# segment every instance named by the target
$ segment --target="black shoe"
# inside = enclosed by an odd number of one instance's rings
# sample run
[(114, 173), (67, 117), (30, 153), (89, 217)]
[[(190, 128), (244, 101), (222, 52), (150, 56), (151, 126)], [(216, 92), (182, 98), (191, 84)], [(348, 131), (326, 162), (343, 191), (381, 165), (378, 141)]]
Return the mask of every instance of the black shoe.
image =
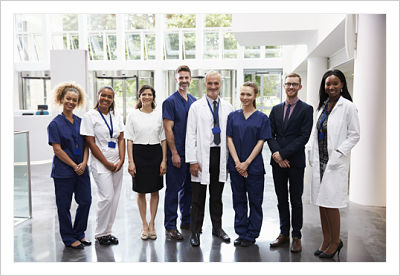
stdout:
[(200, 245), (200, 234), (198, 233), (192, 233), (190, 240), (191, 245), (194, 247), (196, 247)]
[(319, 250), (314, 251), (314, 256), (319, 256), (322, 252), (323, 254), (323, 251), (318, 249)]
[(242, 239), (240, 245), (242, 247), (248, 247), (255, 243), (255, 241), (251, 241), (244, 239)]
[(190, 224), (182, 224), (181, 223), (180, 228), (184, 230), (189, 230), (190, 228)]
[(74, 246), (70, 245), (67, 245), (65, 246), (73, 249), (84, 249), (84, 245), (81, 243), (78, 245)]
[(81, 244), (83, 244), (85, 246), (91, 246), (92, 243), (91, 242), (86, 240), (84, 241), (85, 240), (80, 240)]
[(225, 242), (228, 243), (230, 243), (230, 237), (226, 234), (222, 228), (218, 229), (220, 230), (214, 230), (212, 231), (212, 235), (213, 235), (221, 239)]
[(118, 238), (112, 235), (108, 235), (108, 238), (111, 244), (115, 245), (119, 244)]
[(331, 254), (327, 254), (323, 252), (318, 256), (321, 258), (333, 258), (337, 251), (339, 257), (339, 255), (340, 251), (343, 246), (343, 243), (341, 239), (340, 242), (336, 250)]
[(111, 242), (108, 237), (109, 236), (101, 236), (103, 237), (98, 237), (96, 238), (100, 245), (102, 245), (107, 246), (111, 244)]
[(240, 246), (242, 240), (239, 236), (238, 238), (234, 240), (234, 246)]

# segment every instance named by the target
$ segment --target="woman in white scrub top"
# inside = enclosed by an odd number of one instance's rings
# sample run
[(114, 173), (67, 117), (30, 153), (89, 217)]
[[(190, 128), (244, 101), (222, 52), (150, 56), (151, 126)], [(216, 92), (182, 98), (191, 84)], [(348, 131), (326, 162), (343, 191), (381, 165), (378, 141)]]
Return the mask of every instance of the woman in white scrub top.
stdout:
[(115, 218), (119, 200), (121, 188), (123, 172), (121, 169), (123, 165), (125, 156), (124, 125), (121, 117), (114, 112), (114, 99), (115, 93), (112, 87), (107, 86), (100, 88), (97, 94), (97, 103), (94, 109), (87, 112), (83, 117), (80, 132), (84, 135), (91, 151), (91, 161), (90, 166), (92, 174), (97, 186), (98, 196), (96, 226), (95, 238), (102, 245), (119, 244), (118, 238), (112, 235), (112, 228)]

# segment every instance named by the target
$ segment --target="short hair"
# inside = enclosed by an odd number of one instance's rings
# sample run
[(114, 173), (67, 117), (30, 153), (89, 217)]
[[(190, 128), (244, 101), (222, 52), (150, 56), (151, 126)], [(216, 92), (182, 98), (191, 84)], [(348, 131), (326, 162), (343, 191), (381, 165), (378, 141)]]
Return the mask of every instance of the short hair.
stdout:
[(343, 86), (341, 93), (339, 94), (350, 101), (352, 101), (352, 98), (348, 90), (345, 76), (340, 70), (334, 69), (335, 70), (330, 70), (325, 73), (322, 78), (319, 91), (319, 97), (320, 99), (319, 104), (317, 110), (320, 110), (324, 105), (329, 96), (327, 94), (325, 90), (325, 82), (328, 77), (333, 75), (339, 78), (339, 79), (343, 85)]
[[(241, 86), (246, 87), (251, 87), (253, 90), (257, 98), (257, 95), (259, 91), (258, 85), (254, 82), (248, 81), (246, 82)], [(253, 104), (253, 105), (256, 109), (256, 102), (254, 99)]]
[(85, 101), (86, 97), (86, 95), (84, 91), (79, 85), (74, 82), (60, 82), (54, 89), (55, 98), (54, 99), (56, 104), (61, 105), (63, 99), (65, 95), (69, 90), (78, 94), (78, 101), (77, 106), (79, 107), (83, 105)]
[(176, 70), (176, 74), (177, 74), (182, 71), (187, 72), (189, 72), (190, 77), (191, 76), (191, 72), (190, 68), (186, 65), (183, 65), (179, 66)]
[(156, 105), (155, 102), (156, 94), (155, 90), (152, 86), (148, 85), (143, 85), (140, 89), (138, 93), (136, 108), (137, 109), (141, 108), (142, 107), (142, 103), (140, 99), (141, 94), (146, 90), (149, 89), (151, 90), (153, 97), (153, 101), (151, 105), (152, 109), (155, 109)]
[(218, 75), (221, 81), (222, 77), (221, 75), (218, 71), (212, 70), (208, 72), (207, 72), (205, 76), (205, 83), (207, 80), (208, 76), (213, 75)]
[(299, 74), (293, 72), (285, 76), (285, 80), (290, 77), (295, 77), (299, 78), (299, 82), (301, 85), (301, 78)]
[(104, 89), (108, 89), (112, 91), (114, 95), (113, 101), (110, 107), (109, 106), (109, 111), (114, 111), (115, 103), (115, 92), (113, 88), (114, 87), (108, 86), (103, 86), (98, 90), (97, 95), (97, 102), (95, 106), (95, 108), (98, 108), (99, 103), (98, 101), (98, 97), (100, 94)]

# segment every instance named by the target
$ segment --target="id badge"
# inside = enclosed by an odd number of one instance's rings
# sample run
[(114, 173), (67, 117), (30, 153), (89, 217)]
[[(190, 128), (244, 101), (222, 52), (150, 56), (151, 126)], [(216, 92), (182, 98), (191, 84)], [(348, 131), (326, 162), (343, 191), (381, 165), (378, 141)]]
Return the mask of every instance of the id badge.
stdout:
[(116, 147), (116, 143), (112, 141), (109, 141), (108, 143), (108, 147), (111, 148), (115, 148)]
[(74, 155), (80, 156), (81, 154), (81, 150), (79, 148), (75, 147), (74, 150)]
[(215, 134), (221, 133), (221, 129), (217, 126), (217, 127), (212, 128), (212, 133)]

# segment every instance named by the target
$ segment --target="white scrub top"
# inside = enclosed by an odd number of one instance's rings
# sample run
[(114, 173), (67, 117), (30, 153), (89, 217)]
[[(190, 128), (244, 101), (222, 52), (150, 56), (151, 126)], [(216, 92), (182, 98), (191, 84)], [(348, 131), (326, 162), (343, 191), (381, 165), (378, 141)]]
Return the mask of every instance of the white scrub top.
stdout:
[(163, 124), (162, 115), (160, 111), (156, 109), (149, 113), (145, 113), (137, 109), (133, 109), (128, 115), (126, 125), (126, 129), (125, 138), (129, 140), (133, 141), (134, 144), (151, 145), (160, 144), (160, 142), (166, 139), (165, 136)]
[[(119, 115), (110, 112), (106, 115), (102, 114), (110, 127), (110, 113), (112, 118), (113, 126), (113, 138), (110, 137), (110, 132), (106, 124), (97, 109), (94, 109), (89, 111), (84, 115), (81, 123), (80, 134), (82, 135), (95, 137), (95, 143), (99, 148), (105, 157), (109, 162), (115, 163), (119, 162), (118, 138), (121, 132), (124, 132), (124, 127), (122, 119)], [(96, 170), (99, 173), (110, 172), (96, 157), (94, 157), (91, 152), (91, 160), (90, 164), (91, 168)], [(111, 141), (116, 143), (115, 148), (109, 148), (107, 144)]]

